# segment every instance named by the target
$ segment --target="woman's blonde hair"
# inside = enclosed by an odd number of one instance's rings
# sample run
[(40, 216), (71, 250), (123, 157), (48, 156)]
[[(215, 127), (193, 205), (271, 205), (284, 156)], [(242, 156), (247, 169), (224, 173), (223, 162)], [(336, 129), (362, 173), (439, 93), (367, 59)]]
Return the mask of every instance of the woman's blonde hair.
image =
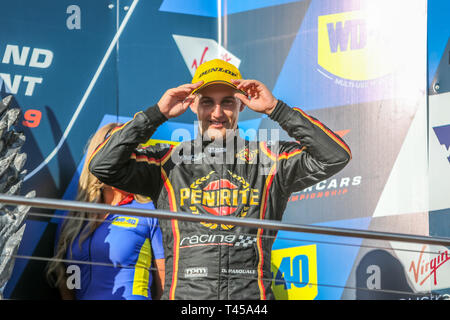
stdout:
[[(47, 267), (47, 276), (50, 282), (57, 286), (59, 286), (65, 278), (65, 268), (64, 263), (60, 260), (66, 258), (67, 249), (72, 257), (72, 247), (76, 237), (80, 234), (78, 244), (80, 248), (84, 240), (91, 235), (100, 223), (99, 219), (97, 214), (85, 212), (69, 212), (64, 222), (61, 227), (61, 230), (55, 250), (54, 260), (49, 263)], [(96, 149), (105, 139), (111, 132), (115, 128), (120, 125), (115, 123), (111, 123), (102, 127), (93, 135), (89, 141), (85, 160), (79, 180), (78, 189), (76, 200), (85, 202), (102, 203), (103, 201), (102, 190), (105, 185), (94, 176), (88, 169), (89, 160)]]

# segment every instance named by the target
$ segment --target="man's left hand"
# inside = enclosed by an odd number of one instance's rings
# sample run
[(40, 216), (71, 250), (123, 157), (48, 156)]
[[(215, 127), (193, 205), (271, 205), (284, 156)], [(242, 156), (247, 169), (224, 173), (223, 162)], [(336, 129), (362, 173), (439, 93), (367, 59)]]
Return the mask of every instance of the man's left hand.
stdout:
[(233, 79), (232, 82), (236, 85), (238, 89), (247, 93), (247, 96), (241, 93), (235, 93), (235, 96), (251, 109), (256, 112), (263, 113), (270, 115), (275, 108), (278, 101), (264, 84), (256, 80), (238, 80)]

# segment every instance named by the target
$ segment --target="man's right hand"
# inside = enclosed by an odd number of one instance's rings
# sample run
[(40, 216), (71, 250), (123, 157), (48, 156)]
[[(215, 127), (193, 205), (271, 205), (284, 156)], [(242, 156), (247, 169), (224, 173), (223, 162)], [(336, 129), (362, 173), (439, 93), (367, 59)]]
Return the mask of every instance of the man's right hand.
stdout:
[(193, 84), (185, 84), (178, 87), (167, 90), (158, 102), (158, 106), (161, 112), (168, 119), (180, 116), (182, 114), (186, 111), (189, 106), (195, 99), (195, 95), (190, 93), (194, 90), (199, 87), (203, 84), (203, 80)]

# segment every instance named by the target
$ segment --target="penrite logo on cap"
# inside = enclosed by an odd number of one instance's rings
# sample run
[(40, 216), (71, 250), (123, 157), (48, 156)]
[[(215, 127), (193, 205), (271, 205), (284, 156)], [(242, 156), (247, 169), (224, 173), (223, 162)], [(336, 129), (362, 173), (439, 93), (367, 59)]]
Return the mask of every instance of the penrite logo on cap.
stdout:
[[(351, 86), (348, 81), (353, 82), (353, 87), (358, 87), (356, 82), (374, 80), (390, 74), (393, 70), (392, 52), (386, 47), (386, 43), (391, 41), (393, 36), (390, 33), (391, 29), (383, 25), (383, 21), (373, 21), (373, 15), (368, 20), (369, 15), (362, 11), (347, 12), (318, 16), (318, 58), (317, 62), (319, 67), (318, 71), (328, 78), (332, 79), (338, 84)], [(340, 80), (344, 80), (345, 84)]]

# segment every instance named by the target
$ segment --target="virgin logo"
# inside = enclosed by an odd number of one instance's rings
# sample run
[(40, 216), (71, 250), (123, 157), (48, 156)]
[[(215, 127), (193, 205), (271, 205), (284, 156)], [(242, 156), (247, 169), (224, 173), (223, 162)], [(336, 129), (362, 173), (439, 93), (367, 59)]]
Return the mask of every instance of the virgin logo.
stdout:
[[(196, 58), (195, 57), (191, 66), (194, 70), (194, 71), (203, 63), (208, 61), (205, 60), (205, 56), (209, 48), (208, 46), (204, 47), (204, 48), (199, 61), (198, 63)], [(221, 59), (227, 62), (229, 62), (233, 59), (232, 58), (227, 52), (225, 52), (220, 55), (220, 57)]]
[(221, 54), (221, 59), (227, 62), (229, 62), (233, 59), (232, 58), (227, 52)]
[(449, 252), (450, 251), (446, 250), (442, 252), (439, 251), (436, 257), (427, 261), (424, 258), (424, 253), (427, 246), (425, 244), (421, 250), (419, 255), (417, 261), (411, 261), (409, 272), (413, 273), (415, 283), (421, 285), (422, 285), (432, 276), (435, 285), (437, 285), (437, 276), (436, 271), (448, 261), (450, 260)]
[(218, 44), (214, 39), (193, 37), (174, 34), (173, 37), (188, 69), (192, 76), (194, 76), (196, 70), (201, 64), (213, 59), (219, 58), (232, 64), (239, 68), (241, 60), (225, 48)]
[(193, 67), (195, 71), (198, 67), (200, 65), (205, 62), (206, 62), (206, 60), (204, 61), (205, 56), (207, 51), (208, 51), (208, 47), (206, 46), (203, 50), (203, 52), (200, 59), (199, 63), (197, 63), (197, 59), (194, 58), (193, 63), (191, 67), (192, 69)]

